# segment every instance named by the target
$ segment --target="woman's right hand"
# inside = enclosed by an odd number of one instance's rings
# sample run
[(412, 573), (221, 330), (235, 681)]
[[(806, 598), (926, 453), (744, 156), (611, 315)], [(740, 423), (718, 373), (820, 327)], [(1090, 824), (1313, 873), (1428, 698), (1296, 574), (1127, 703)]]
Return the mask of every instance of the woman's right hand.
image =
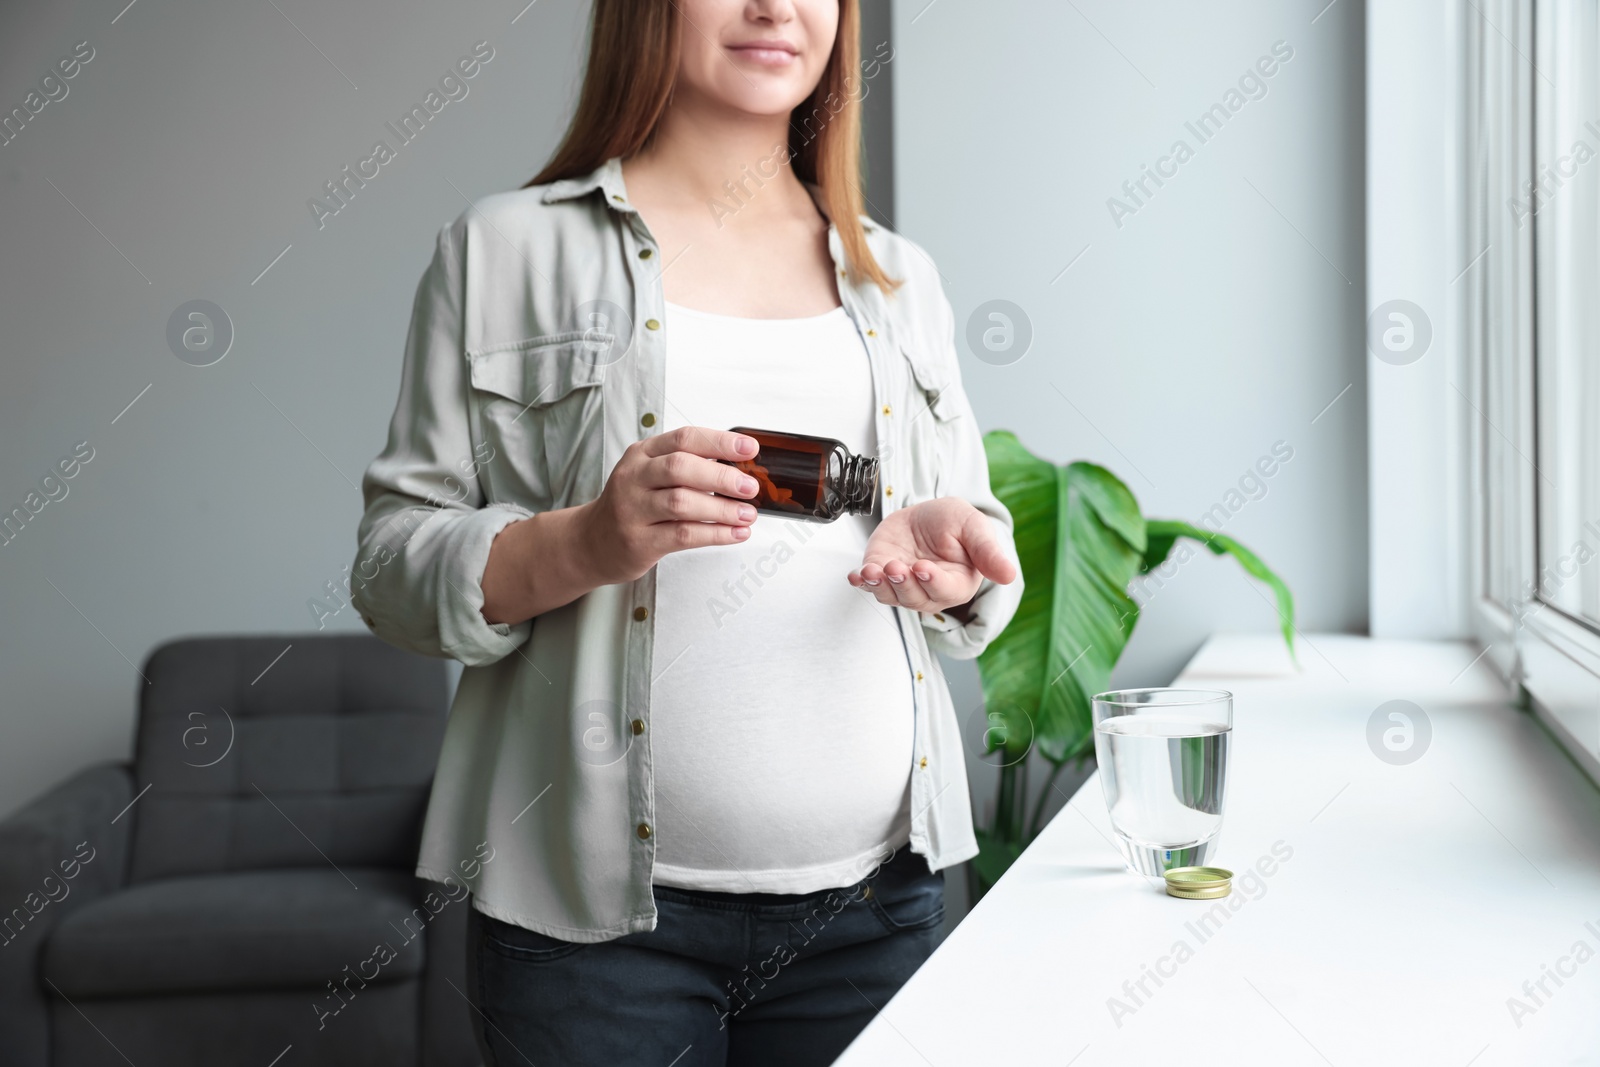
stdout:
[(748, 460), (759, 452), (758, 442), (743, 434), (690, 426), (666, 432), (628, 446), (596, 500), (582, 506), (582, 542), (589, 565), (586, 569), (604, 585), (628, 582), (639, 578), (667, 554), (685, 549), (738, 543), (748, 538), (757, 510), (744, 501), (757, 495), (757, 480), (720, 460)]
[(669, 553), (691, 548), (739, 543), (748, 538), (756, 509), (741, 500), (756, 496), (756, 480), (718, 459), (746, 460), (758, 453), (759, 443), (744, 434), (686, 426), (628, 446), (598, 497), (587, 504), (541, 513), (505, 526), (493, 540), (481, 583), (483, 598), (482, 615), (489, 624), (517, 623), (570, 603), (599, 586), (634, 581)]

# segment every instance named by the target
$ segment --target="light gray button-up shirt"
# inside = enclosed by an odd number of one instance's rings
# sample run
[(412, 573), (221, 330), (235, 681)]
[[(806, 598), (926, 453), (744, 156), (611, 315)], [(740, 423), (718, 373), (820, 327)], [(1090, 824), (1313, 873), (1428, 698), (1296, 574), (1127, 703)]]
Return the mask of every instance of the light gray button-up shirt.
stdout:
[[(515, 625), (486, 623), (480, 582), (493, 539), (504, 526), (536, 513), (593, 501), (626, 446), (661, 430), (666, 322), (659, 247), (626, 195), (619, 158), (583, 177), (486, 197), (443, 230), (415, 298), (400, 393), (385, 449), (367, 470), (352, 598), (370, 629), (393, 645), (465, 664), (448, 724), (425, 823), (417, 874), (441, 882), (478, 863), (475, 905), (496, 918), (566, 940), (592, 943), (655, 927), (651, 876), (655, 850), (650, 725), (651, 680), (671, 665), (654, 661), (655, 571), (629, 584), (601, 586), (570, 604)], [(875, 397), (881, 514), (940, 496), (961, 496), (991, 517), (1012, 559), (1011, 518), (990, 491), (980, 433), (959, 379), (952, 310), (931, 259), (914, 243), (864, 219), (877, 262), (905, 284), (892, 296), (849, 277), (837, 229), (827, 231), (840, 297), (868, 350)], [(1007, 624), (1021, 596), (1021, 578), (1007, 587), (983, 582), (969, 621), (895, 608), (915, 693), (910, 846), (937, 870), (977, 854), (957, 718), (934, 652), (970, 659)], [(831, 696), (826, 677), (793, 689), (795, 715)]]

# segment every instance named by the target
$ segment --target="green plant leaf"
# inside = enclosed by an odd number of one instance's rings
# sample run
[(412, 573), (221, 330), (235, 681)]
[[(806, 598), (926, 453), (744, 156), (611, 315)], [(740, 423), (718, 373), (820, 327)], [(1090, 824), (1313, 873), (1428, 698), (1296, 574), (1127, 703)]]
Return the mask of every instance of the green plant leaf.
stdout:
[(1011, 433), (996, 430), (985, 437), (992, 488), (1013, 515), (1017, 547), (1024, 578), (1024, 594), (1015, 618), (978, 659), (991, 722), (997, 713), (1006, 723), (1001, 746), (990, 731), (990, 748), (1005, 747), (1009, 756), (1021, 756), (1032, 742), (1048, 760), (1058, 763), (1081, 754), (1092, 745), (1091, 696), (1104, 689), (1139, 615), (1126, 587), (1142, 565), (1148, 539), (1137, 501), (1125, 485), (1106, 469), (1083, 461), (1059, 467), (1028, 452)]
[(1148, 572), (1165, 562), (1177, 540), (1185, 537), (1199, 541), (1215, 554), (1232, 556), (1247, 573), (1269, 586), (1274, 593), (1281, 631), (1292, 658), (1296, 660), (1294, 643), (1295, 613), (1293, 596), (1287, 585), (1251, 550), (1233, 538), (1178, 520), (1149, 519), (1147, 523), (1147, 541), (1142, 567), (1142, 572)]

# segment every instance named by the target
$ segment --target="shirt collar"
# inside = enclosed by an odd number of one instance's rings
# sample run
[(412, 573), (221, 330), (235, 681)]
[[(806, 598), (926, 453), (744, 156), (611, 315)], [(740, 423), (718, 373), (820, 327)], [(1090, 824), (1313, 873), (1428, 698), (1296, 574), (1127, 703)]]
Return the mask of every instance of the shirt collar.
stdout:
[(616, 204), (626, 204), (626, 198), (624, 192), (620, 157), (611, 157), (588, 175), (555, 181), (546, 188), (542, 198), (544, 203), (576, 198), (587, 194), (598, 188), (604, 192), (609, 202)]

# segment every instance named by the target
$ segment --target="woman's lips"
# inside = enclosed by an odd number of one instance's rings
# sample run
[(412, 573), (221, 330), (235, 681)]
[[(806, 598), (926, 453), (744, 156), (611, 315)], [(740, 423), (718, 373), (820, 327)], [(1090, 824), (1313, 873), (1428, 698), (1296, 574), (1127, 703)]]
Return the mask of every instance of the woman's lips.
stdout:
[(795, 53), (779, 46), (759, 45), (746, 45), (728, 46), (729, 52), (758, 64), (773, 67), (780, 67), (789, 65), (796, 61), (798, 57)]

